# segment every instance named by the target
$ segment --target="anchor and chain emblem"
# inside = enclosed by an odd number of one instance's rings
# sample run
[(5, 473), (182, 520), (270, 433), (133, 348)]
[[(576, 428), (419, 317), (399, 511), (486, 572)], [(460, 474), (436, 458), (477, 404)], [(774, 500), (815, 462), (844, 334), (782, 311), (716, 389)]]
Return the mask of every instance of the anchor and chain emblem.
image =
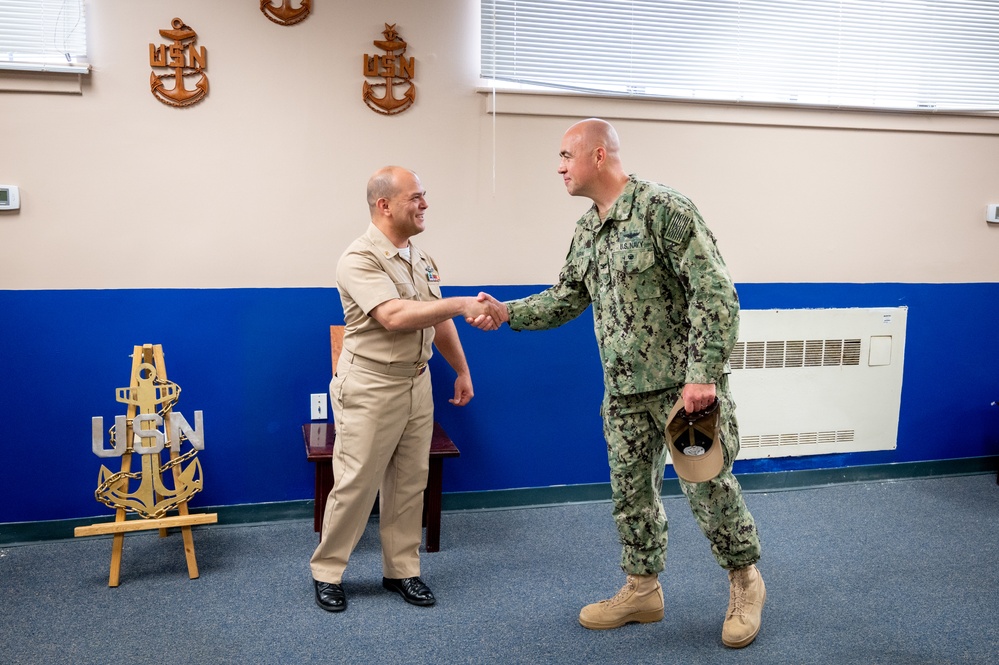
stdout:
[[(364, 55), (363, 72), (365, 77), (384, 79), (384, 83), (363, 83), (362, 98), (369, 107), (376, 112), (388, 115), (396, 114), (406, 110), (416, 101), (416, 88), (412, 81), (415, 71), (415, 60), (411, 57), (407, 59), (404, 55), (408, 44), (399, 35), (394, 24), (386, 24), (383, 32), (384, 40), (374, 40), (373, 45), (387, 52), (383, 55)], [(401, 97), (397, 98), (393, 90), (406, 86)], [(381, 95), (376, 94), (383, 91)]]
[(311, 11), (312, 0), (301, 0), (300, 4), (297, 8), (292, 6), (292, 0), (279, 0), (280, 4), (276, 5), (272, 4), (272, 0), (260, 0), (260, 10), (268, 19), (277, 24), (286, 26), (293, 25), (302, 21), (308, 17)]
[[(205, 47), (194, 47), (198, 35), (178, 17), (171, 21), (172, 29), (162, 29), (158, 31), (162, 37), (172, 40), (170, 44), (157, 45), (150, 42), (149, 47), (150, 67), (171, 68), (172, 72), (157, 75), (155, 71), (150, 74), (150, 83), (152, 94), (162, 103), (176, 107), (190, 106), (202, 100), (208, 94), (209, 84), (205, 70), (207, 66), (207, 52)], [(192, 89), (188, 89), (185, 84), (185, 78), (194, 76), (200, 76)], [(164, 80), (174, 78), (174, 86), (167, 90)]]
[[(116, 389), (116, 401), (129, 405), (131, 417), (117, 416), (109, 434), (114, 448), (105, 449), (103, 438), (103, 418), (93, 417), (93, 452), (101, 457), (130, 456), (134, 453), (141, 455), (141, 472), (130, 472), (130, 462), (123, 461), (121, 472), (113, 472), (102, 464), (95, 494), (96, 499), (112, 508), (136, 513), (145, 518), (159, 518), (184, 503), (203, 488), (202, 469), (196, 453), (204, 448), (200, 411), (195, 412), (196, 429), (192, 429), (181, 413), (172, 414), (172, 408), (179, 398), (180, 388), (177, 384), (157, 377), (156, 367), (144, 361), (139, 365), (130, 387)], [(188, 453), (179, 454), (183, 440), (192, 445)], [(173, 476), (172, 488), (164, 480), (164, 474), (169, 472)], [(163, 464), (161, 456), (164, 450), (170, 451), (170, 459)], [(130, 490), (129, 483), (138, 479), (138, 487)]]

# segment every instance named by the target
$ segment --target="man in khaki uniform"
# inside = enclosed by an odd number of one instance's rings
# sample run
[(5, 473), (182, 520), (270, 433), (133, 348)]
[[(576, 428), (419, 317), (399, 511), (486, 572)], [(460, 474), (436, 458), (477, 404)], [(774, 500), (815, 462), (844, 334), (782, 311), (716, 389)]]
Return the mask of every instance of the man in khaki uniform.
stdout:
[(379, 527), (383, 562), (383, 586), (414, 605), (433, 606), (435, 596), (420, 577), (419, 547), (422, 539), (423, 496), (429, 469), (429, 451), (434, 418), (430, 373), (426, 370), (434, 344), (457, 374), (452, 404), (463, 406), (474, 396), (469, 370), (452, 317), (462, 315), (484, 330), (497, 327), (489, 313), (499, 313), (493, 304), (478, 302), (474, 297), (442, 298), (440, 273), (432, 258), (409, 241), (424, 230), (427, 204), (421, 182), (414, 172), (393, 165), (379, 170), (369, 180), (366, 193), (372, 221), (366, 232), (346, 249), (337, 266), (337, 282), (345, 317), (343, 349), (329, 390), (338, 434), (333, 456), (334, 483), (327, 500), (320, 542), (310, 561), (317, 604), (326, 611), (345, 611), (347, 603), (341, 580), (349, 558), (363, 532), (376, 495), (380, 497)]

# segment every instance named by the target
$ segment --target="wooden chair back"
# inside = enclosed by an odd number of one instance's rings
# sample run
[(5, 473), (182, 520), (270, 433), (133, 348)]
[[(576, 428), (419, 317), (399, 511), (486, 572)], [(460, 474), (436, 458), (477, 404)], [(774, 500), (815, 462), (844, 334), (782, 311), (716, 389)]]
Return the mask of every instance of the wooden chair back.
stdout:
[(330, 342), (331, 348), (332, 370), (333, 374), (336, 375), (338, 360), (343, 347), (344, 325), (330, 325)]

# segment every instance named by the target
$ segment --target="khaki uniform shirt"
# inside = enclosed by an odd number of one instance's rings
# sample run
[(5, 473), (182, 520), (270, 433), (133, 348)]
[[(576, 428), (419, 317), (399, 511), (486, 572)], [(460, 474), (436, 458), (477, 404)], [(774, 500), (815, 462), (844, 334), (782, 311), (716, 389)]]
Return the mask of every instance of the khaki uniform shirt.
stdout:
[(434, 327), (413, 331), (387, 331), (370, 313), (373, 309), (384, 302), (398, 298), (417, 301), (427, 301), (441, 298), (440, 279), (437, 267), (433, 259), (411, 243), (411, 263), (400, 256), (399, 251), (374, 224), (370, 224), (365, 234), (353, 242), (340, 258), (337, 268), (337, 283), (344, 312), (344, 350), (382, 364), (427, 362), (431, 358), (434, 335)]
[(632, 178), (603, 221), (594, 205), (577, 223), (572, 243), (557, 283), (543, 292), (509, 303), (511, 329), (549, 329), (570, 321), (592, 304), (595, 331), (604, 373), (605, 389), (611, 396), (630, 395), (695, 383), (714, 383), (729, 370), (727, 361), (738, 335), (738, 297), (714, 238), (691, 201), (669, 187)]

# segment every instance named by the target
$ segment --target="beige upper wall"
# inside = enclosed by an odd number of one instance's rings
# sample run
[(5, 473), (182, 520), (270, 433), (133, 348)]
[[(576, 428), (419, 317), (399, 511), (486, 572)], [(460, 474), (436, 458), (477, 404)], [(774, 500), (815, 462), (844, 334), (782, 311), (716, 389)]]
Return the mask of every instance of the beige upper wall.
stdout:
[[(138, 2), (131, 0), (89, 0), (90, 74), (81, 95), (0, 92), (0, 183), (21, 186), (22, 211), (0, 214), (0, 289), (332, 286), (335, 259), (368, 222), (363, 188), (371, 171), (393, 162), (419, 172), (430, 200), (428, 231), (417, 241), (442, 264), (445, 283), (458, 285), (550, 283), (555, 279), (577, 218), (588, 203), (568, 196), (555, 170), (561, 133), (574, 120), (595, 114), (613, 120), (621, 135), (625, 165), (638, 175), (671, 185), (692, 198), (714, 230), (737, 282), (999, 282), (999, 229), (984, 222), (985, 206), (999, 201), (994, 155), (999, 154), (999, 119), (915, 117), (700, 106), (619, 100), (497, 95), (478, 94), (477, 3), (473, 0), (338, 2), (315, 0), (313, 16), (293, 28), (266, 21), (253, 0)], [(176, 15), (196, 30), (208, 54), (209, 97), (190, 109), (167, 108), (149, 94), (148, 47)], [(398, 116), (379, 116), (361, 102), (362, 59), (387, 22), (395, 23), (416, 62), (417, 103)]]

